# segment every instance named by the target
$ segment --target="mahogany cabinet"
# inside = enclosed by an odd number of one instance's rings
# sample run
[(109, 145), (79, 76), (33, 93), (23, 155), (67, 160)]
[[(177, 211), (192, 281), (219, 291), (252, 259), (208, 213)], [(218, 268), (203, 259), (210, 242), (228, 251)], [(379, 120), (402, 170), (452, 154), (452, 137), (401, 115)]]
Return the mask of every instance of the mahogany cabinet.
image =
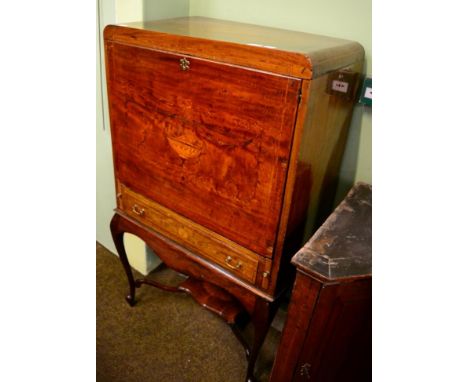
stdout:
[[(251, 379), (256, 356), (274, 312), (275, 302), (288, 285), (288, 265), (291, 257), (330, 206), (346, 138), (364, 55), (362, 47), (356, 42), (302, 33), (199, 17), (190, 17), (105, 27), (104, 31), (108, 93), (117, 197), (117, 209), (110, 227), (130, 284), (129, 303), (134, 304), (136, 287), (145, 284), (191, 293), (195, 299), (234, 325), (241, 310), (247, 312), (255, 326), (255, 342), (246, 352), (249, 356), (247, 379)], [(190, 277), (185, 285), (175, 288), (159, 285), (146, 279), (134, 280), (122, 242), (124, 231), (140, 237), (156, 252), (166, 265)]]
[(324, 224), (293, 258), (292, 262), (297, 269), (297, 273), (286, 321), (269, 382), (310, 381), (330, 382), (353, 381), (371, 381), (371, 267), (372, 203), (371, 186), (363, 183), (358, 183)]

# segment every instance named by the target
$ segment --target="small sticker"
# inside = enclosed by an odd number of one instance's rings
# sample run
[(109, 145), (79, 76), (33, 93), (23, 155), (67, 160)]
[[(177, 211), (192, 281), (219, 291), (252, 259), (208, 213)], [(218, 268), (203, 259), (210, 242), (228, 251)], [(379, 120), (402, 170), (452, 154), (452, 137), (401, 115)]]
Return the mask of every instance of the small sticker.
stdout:
[(347, 93), (348, 91), (349, 84), (346, 82), (338, 80), (333, 80), (332, 83), (332, 90), (337, 91), (343, 93)]
[(354, 98), (356, 91), (356, 87), (357, 81), (359, 77), (359, 73), (350, 71), (336, 71), (329, 74), (327, 82), (327, 93), (335, 97), (338, 97), (343, 99), (350, 100)]
[(372, 78), (365, 78), (362, 88), (361, 93), (360, 99), (360, 103), (370, 107), (372, 106)]
[(367, 87), (364, 94), (364, 97), (371, 99), (372, 99), (372, 89), (371, 87)]

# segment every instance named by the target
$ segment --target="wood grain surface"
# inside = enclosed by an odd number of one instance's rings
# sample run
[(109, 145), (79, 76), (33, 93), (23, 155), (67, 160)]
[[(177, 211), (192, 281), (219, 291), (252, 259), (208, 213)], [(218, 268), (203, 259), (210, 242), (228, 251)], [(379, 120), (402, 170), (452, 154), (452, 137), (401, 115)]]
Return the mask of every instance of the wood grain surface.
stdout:
[(344, 381), (371, 381), (371, 281), (369, 277), (368, 279), (326, 286), (321, 289), (320, 296), (314, 308), (314, 313), (310, 319), (303, 346), (296, 365), (293, 381), (310, 381), (308, 380), (339, 382)]
[(314, 280), (298, 272), (295, 281), (293, 291), (290, 302), (288, 306), (288, 313), (277, 353), (270, 378), (270, 382), (281, 382), (292, 381), (297, 362), (304, 344), (305, 336), (315, 305), (320, 293), (321, 284)]
[(280, 214), (300, 86), (298, 80), (191, 58), (189, 70), (181, 70), (180, 61), (183, 57), (120, 44), (107, 43), (109, 97), (116, 178), (135, 191), (216, 232), (264, 256), (272, 257)]
[(360, 44), (352, 41), (308, 33), (201, 17), (186, 17), (173, 19), (130, 23), (119, 26), (108, 26), (105, 30), (105, 36), (108, 40), (185, 54), (213, 60), (305, 79), (311, 79), (363, 59), (364, 50)]
[(285, 326), (283, 331), (270, 378), (270, 382), (299, 381), (328, 381), (332, 382), (351, 381), (371, 381), (371, 282), (370, 278), (341, 283), (325, 284), (299, 271), (296, 279)]
[(169, 238), (184, 245), (189, 249), (199, 254), (221, 266), (230, 272), (254, 284), (255, 282), (259, 260), (259, 256), (251, 251), (242, 247), (235, 243), (209, 230), (138, 194), (129, 189), (123, 185), (120, 185), (120, 195), (118, 205), (128, 215), (159, 232)]

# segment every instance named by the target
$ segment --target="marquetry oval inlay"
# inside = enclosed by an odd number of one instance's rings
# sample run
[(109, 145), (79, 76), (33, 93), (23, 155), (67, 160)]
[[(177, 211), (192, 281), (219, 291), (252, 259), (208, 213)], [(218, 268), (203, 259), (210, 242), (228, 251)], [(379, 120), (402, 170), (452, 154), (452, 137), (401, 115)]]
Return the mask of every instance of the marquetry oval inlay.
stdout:
[(190, 127), (182, 126), (183, 125), (175, 126), (169, 126), (167, 125), (165, 129), (166, 137), (169, 144), (172, 149), (182, 158), (187, 159), (198, 157), (202, 152), (204, 148), (204, 143)]

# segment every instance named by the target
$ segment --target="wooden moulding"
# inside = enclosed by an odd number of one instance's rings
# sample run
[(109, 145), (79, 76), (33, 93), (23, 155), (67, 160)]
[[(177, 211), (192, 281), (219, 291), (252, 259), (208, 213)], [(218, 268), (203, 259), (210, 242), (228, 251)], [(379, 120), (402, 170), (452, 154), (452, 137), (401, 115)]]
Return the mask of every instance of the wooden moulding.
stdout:
[(310, 79), (352, 63), (362, 58), (363, 50), (361, 45), (352, 41), (305, 33), (201, 17), (192, 17), (157, 21), (129, 23), (118, 27), (110, 25), (104, 29), (105, 40), (194, 56), (207, 59), (304, 79)]

